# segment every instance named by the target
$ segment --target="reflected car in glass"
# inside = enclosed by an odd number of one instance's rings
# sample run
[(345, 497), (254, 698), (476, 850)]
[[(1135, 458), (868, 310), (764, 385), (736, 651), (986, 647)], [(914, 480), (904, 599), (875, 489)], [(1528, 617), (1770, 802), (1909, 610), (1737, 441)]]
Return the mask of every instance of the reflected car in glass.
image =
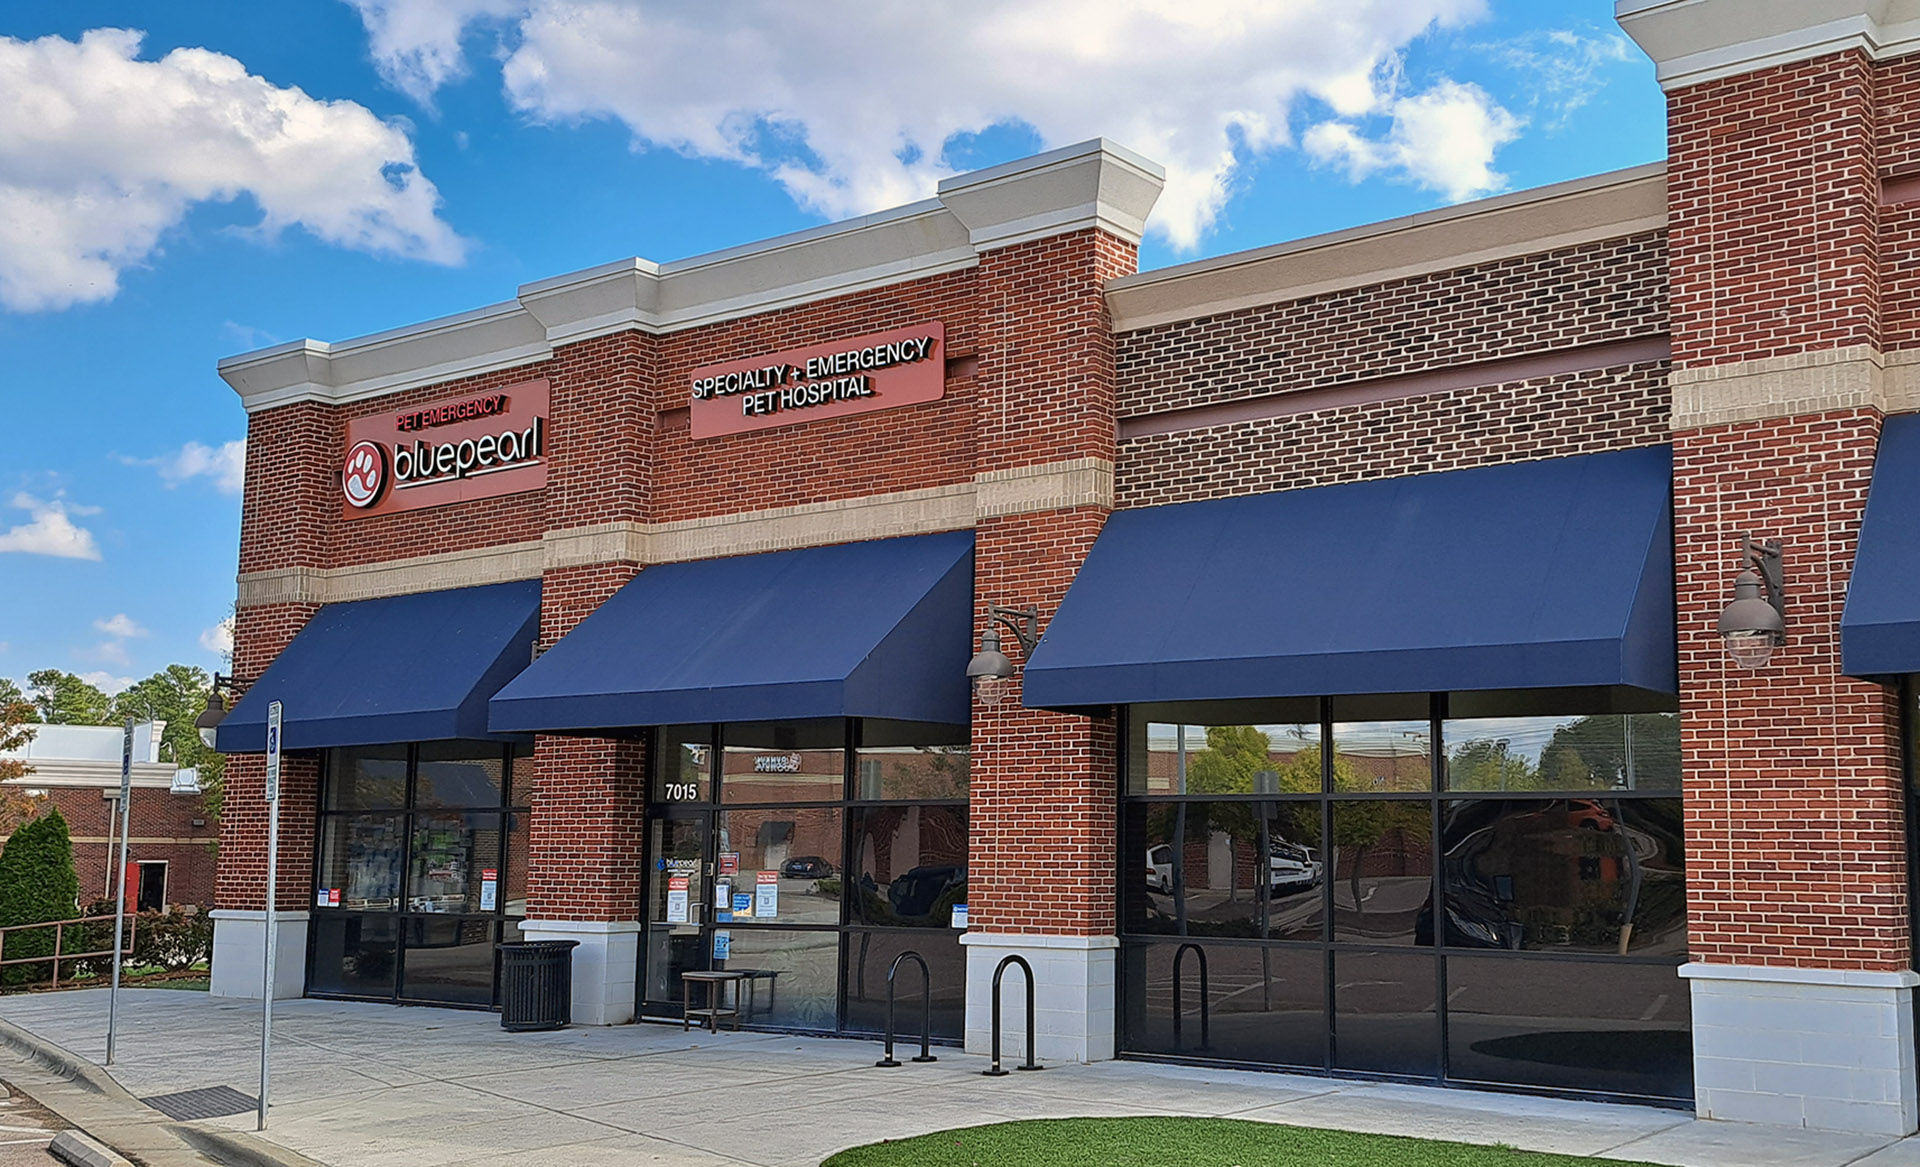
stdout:
[(834, 874), (834, 867), (823, 858), (818, 856), (804, 856), (788, 859), (781, 869), (781, 874), (788, 878), (827, 878)]

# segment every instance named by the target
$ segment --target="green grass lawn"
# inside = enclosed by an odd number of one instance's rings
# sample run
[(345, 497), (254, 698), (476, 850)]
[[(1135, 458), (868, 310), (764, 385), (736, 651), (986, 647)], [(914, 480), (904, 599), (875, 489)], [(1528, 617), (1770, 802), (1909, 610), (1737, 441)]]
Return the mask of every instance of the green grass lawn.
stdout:
[[(1164, 1117), (1131, 1117), (1020, 1121), (965, 1128), (853, 1148), (830, 1157), (822, 1167), (1310, 1167), (1592, 1167), (1593, 1159), (1521, 1151), (1501, 1145), (1489, 1147), (1393, 1136), (1358, 1134), (1231, 1119)], [(1644, 1164), (1616, 1163), (1613, 1167), (1648, 1167)]]

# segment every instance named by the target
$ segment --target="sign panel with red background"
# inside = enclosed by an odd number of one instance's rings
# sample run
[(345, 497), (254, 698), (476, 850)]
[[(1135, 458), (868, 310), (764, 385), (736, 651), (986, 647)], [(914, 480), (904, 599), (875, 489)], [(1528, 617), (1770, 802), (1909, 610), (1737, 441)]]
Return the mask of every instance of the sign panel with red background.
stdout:
[(343, 513), (348, 519), (394, 513), (539, 489), (546, 485), (546, 453), (549, 388), (547, 380), (533, 380), (499, 390), (444, 399), (413, 408), (370, 415), (349, 421), (340, 479)]
[(695, 440), (754, 431), (938, 400), (943, 396), (945, 383), (944, 324), (939, 321), (767, 355), (728, 361), (695, 369), (690, 375), (690, 433)]

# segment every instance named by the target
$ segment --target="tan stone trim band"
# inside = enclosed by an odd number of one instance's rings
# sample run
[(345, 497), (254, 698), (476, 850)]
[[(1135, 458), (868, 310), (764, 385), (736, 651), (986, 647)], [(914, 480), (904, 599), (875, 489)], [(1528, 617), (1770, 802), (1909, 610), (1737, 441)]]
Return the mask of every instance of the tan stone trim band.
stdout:
[(607, 523), (549, 532), (541, 539), (491, 548), (334, 569), (292, 568), (249, 573), (239, 578), (239, 607), (289, 602), (318, 604), (536, 578), (546, 570), (618, 562), (659, 564), (841, 543), (853, 538), (876, 539), (972, 528), (978, 519), (1078, 507), (1114, 505), (1113, 464), (1106, 459), (1084, 458), (982, 473), (973, 480), (936, 487), (655, 524)]
[[(1896, 354), (1900, 372), (1890, 377), (1887, 358), (1871, 345), (1862, 344), (1761, 359), (1672, 369), (1672, 428), (1678, 431), (1820, 413), (1833, 410), (1869, 407), (1898, 412), (1895, 399), (1915, 400), (1913, 368), (1920, 354)], [(1890, 395), (1889, 381), (1902, 387)]]

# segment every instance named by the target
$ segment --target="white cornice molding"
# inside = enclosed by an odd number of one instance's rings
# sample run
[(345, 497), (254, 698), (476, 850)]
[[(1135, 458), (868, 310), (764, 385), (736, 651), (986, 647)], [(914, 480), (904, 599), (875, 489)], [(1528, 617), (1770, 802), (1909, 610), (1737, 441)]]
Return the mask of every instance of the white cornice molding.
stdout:
[(1080, 143), (1030, 158), (942, 180), (938, 188), (938, 200), (965, 224), (974, 247), (981, 251), (1090, 228), (1099, 228), (1138, 244), (1148, 215), (1165, 183), (1165, 168), (1138, 154), (1103, 138)]
[(1667, 224), (1665, 163), (1653, 163), (1125, 277), (1107, 283), (1107, 302), (1114, 329), (1120, 333), (1555, 250), (1664, 229)]
[(1878, 61), (1920, 51), (1920, 0), (1615, 0), (1615, 19), (1656, 64), (1656, 75), (1663, 90), (1671, 91), (1695, 84), (1855, 49)]
[(665, 334), (974, 267), (984, 250), (1097, 226), (1136, 243), (1165, 176), (1160, 167), (1123, 147), (1098, 139), (944, 181), (938, 198), (667, 264), (632, 258), (524, 285), (513, 301), (340, 343), (300, 340), (221, 360), (218, 370), (251, 412), (302, 401), (340, 404), (547, 360), (555, 346), (624, 331)]

